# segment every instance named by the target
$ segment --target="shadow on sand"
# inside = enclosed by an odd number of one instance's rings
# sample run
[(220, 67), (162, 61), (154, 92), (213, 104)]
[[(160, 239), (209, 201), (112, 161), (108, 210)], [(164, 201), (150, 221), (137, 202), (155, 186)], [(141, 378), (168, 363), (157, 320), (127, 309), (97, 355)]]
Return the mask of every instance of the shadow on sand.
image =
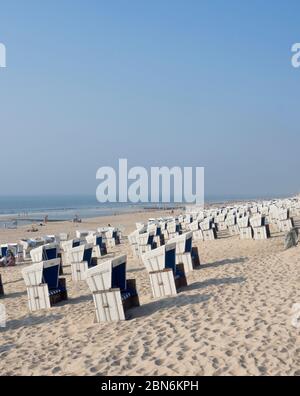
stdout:
[(6, 322), (6, 327), (2, 328), (0, 328), (0, 333), (3, 332), (19, 329), (23, 327), (26, 328), (31, 327), (42, 324), (48, 324), (56, 321), (63, 318), (63, 315), (51, 314), (52, 315), (38, 316), (29, 316), (14, 320), (10, 320)]
[(213, 295), (197, 295), (187, 296), (183, 294), (178, 294), (177, 296), (165, 298), (141, 305), (140, 307), (133, 308), (128, 311), (128, 319), (133, 319), (148, 316), (153, 314), (158, 311), (162, 311), (162, 310), (166, 309), (182, 307), (193, 304), (197, 304), (208, 301)]
[(151, 302), (129, 310), (127, 313), (128, 315), (128, 319), (138, 318), (151, 315), (158, 311), (175, 307), (182, 307), (191, 305), (195, 304), (199, 304), (208, 301), (214, 295), (210, 294), (206, 294), (192, 295), (188, 296), (183, 292), (194, 290), (203, 289), (210, 286), (216, 286), (233, 284), (242, 283), (247, 279), (243, 277), (238, 277), (234, 278), (229, 278), (211, 279), (201, 282), (194, 283), (179, 290), (183, 293), (179, 293), (177, 296), (164, 298)]
[(200, 265), (199, 270), (209, 268), (217, 268), (221, 266), (235, 264), (242, 264), (248, 261), (248, 258), (244, 257), (240, 257), (240, 258), (229, 259), (225, 259), (220, 261), (212, 262), (214, 263), (201, 264), (201, 267)]

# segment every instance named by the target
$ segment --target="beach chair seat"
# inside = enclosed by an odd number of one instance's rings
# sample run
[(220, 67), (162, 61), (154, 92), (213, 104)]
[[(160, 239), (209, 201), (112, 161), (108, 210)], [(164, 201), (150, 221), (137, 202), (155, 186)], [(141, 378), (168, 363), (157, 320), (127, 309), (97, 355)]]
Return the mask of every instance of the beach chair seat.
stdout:
[(95, 307), (95, 316), (97, 322), (105, 322), (125, 320), (126, 318), (126, 311), (130, 308), (135, 307), (140, 305), (136, 287), (136, 283), (134, 279), (126, 279), (126, 263), (127, 257), (124, 255), (100, 263), (95, 267), (87, 270), (86, 275), (86, 281), (93, 295), (93, 299)]
[(182, 287), (187, 285), (187, 283), (183, 264), (176, 265), (176, 243), (169, 243), (169, 244), (159, 247), (149, 252), (145, 253), (142, 257), (143, 262), (149, 275), (153, 298), (158, 298), (177, 295), (178, 290)]
[(55, 304), (68, 298), (67, 293), (65, 278), (59, 278), (60, 259), (53, 259), (55, 260), (43, 261), (32, 265), (23, 269), (22, 273), (27, 290), (29, 310), (32, 312), (44, 309), (48, 309)]
[(242, 227), (244, 228), (240, 228), (240, 239), (242, 240), (249, 239), (253, 239), (253, 232), (252, 227)]
[(4, 290), (2, 280), (1, 273), (0, 275), (0, 297), (4, 296)]
[(92, 259), (93, 245), (91, 244), (82, 245), (72, 248), (69, 252), (71, 262), (71, 266), (72, 280), (76, 282), (85, 280), (86, 271), (91, 268), (97, 265), (97, 259)]

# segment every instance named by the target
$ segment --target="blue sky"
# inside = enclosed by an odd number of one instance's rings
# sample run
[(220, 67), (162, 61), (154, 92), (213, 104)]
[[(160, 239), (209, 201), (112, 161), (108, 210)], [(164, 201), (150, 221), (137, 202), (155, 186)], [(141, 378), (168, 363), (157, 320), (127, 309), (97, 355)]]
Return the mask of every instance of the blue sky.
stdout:
[(94, 194), (97, 186), (96, 173), (99, 166), (116, 166), (119, 158), (127, 158), (130, 166), (206, 166), (206, 194), (218, 196), (239, 194), (256, 195), (288, 194), (300, 191), (299, 171), (300, 159), (299, 109), (300, 95), (300, 70), (291, 67), (291, 45), (300, 41), (299, 17), (300, 1), (268, 1), (132, 0), (54, 0), (50, 1), (26, 0), (2, 0), (0, 11), (0, 40), (7, 48), (7, 68), (0, 71), (1, 194)]

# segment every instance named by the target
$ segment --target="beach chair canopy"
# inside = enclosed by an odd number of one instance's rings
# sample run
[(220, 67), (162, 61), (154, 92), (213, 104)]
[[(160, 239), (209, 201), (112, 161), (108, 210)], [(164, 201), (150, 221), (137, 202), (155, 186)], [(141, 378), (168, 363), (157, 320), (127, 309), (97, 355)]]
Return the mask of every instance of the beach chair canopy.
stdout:
[(40, 246), (31, 250), (30, 253), (31, 258), (33, 262), (37, 263), (38, 262), (56, 259), (58, 254), (58, 247), (57, 243), (50, 243), (52, 244), (48, 244)]

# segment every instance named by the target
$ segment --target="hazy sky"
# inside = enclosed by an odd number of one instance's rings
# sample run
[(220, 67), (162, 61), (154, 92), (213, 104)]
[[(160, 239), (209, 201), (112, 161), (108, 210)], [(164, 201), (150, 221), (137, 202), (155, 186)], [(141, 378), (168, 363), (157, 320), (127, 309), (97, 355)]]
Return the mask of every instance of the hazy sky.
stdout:
[(300, 1), (270, 1), (130, 0), (48, 0), (0, 0), (0, 40), (7, 48), (7, 69), (0, 69), (0, 160), (1, 194), (85, 193), (94, 195), (97, 184), (96, 173), (99, 166), (116, 166), (118, 158), (128, 158), (130, 166), (206, 166), (206, 193), (213, 195), (247, 194), (256, 195), (293, 193), (300, 190), (300, 136), (299, 132), (300, 70), (291, 67), (291, 45), (300, 41)]

